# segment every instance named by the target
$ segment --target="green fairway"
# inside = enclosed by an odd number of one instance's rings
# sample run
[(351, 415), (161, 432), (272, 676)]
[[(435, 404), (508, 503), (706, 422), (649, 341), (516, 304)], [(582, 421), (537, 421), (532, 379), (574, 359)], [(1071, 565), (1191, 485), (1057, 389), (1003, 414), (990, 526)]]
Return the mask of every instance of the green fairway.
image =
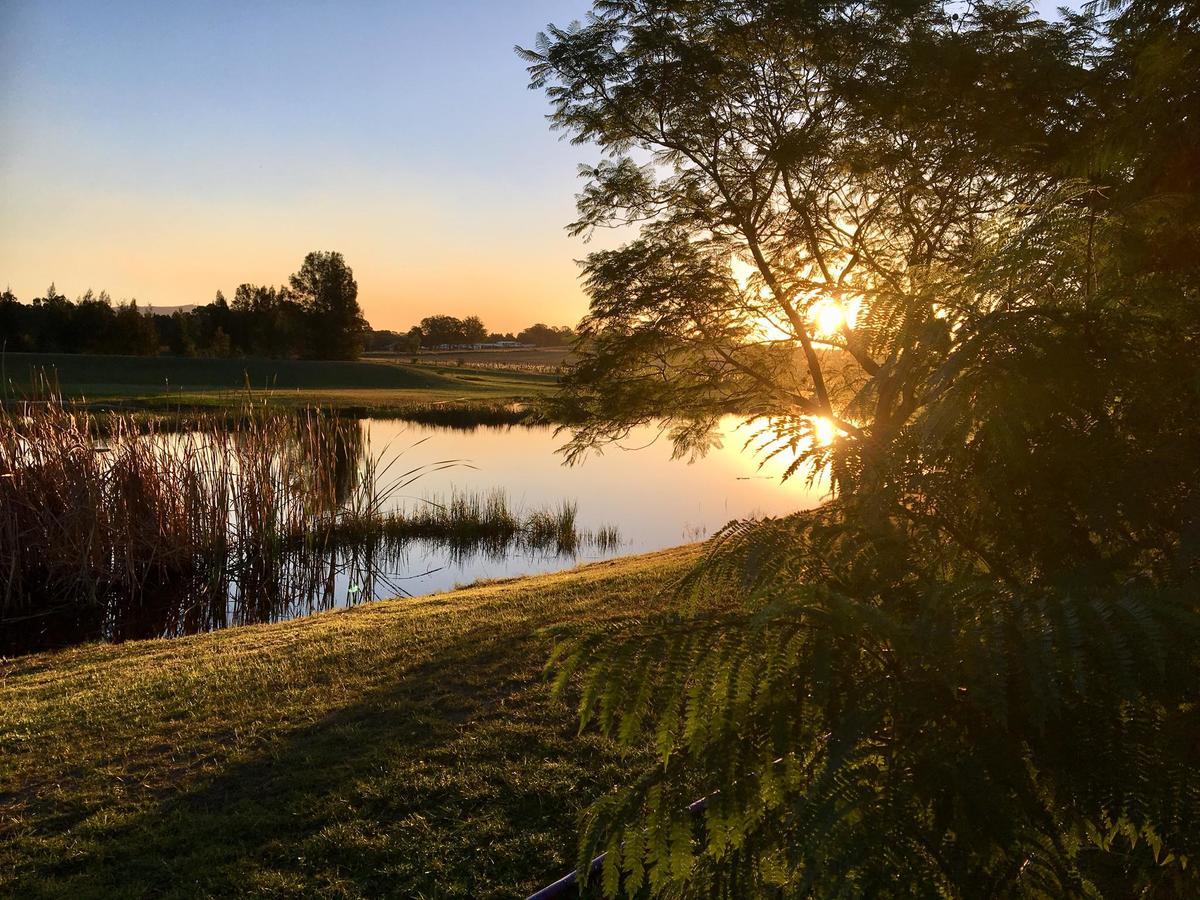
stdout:
[(572, 707), (552, 699), (541, 670), (551, 643), (541, 629), (561, 622), (596, 622), (640, 615), (654, 608), (695, 551), (684, 549), (590, 565), (575, 571), (480, 586), (438, 596), (381, 602), (276, 625), (254, 626), (177, 640), (89, 646), (0, 662), (0, 896), (81, 898), (158, 896), (521, 897), (572, 868), (577, 812), (629, 773), (629, 763), (596, 735), (577, 736)]
[(256, 398), (287, 405), (319, 404), (373, 411), (432, 401), (462, 399), (499, 400), (528, 398), (552, 390), (556, 377), (537, 373), (438, 366), (414, 366), (382, 361), (330, 361), (117, 356), (9, 353), (2, 357), (5, 393), (10, 400), (32, 394), (41, 375), (67, 396), (103, 402), (119, 401), (156, 408), (234, 404), (250, 390)]

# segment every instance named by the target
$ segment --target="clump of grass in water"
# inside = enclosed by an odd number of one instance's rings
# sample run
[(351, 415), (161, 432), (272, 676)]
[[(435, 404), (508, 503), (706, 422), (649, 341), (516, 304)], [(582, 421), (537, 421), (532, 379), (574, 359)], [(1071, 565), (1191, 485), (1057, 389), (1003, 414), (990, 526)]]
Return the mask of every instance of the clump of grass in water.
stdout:
[(411, 405), (396, 415), (398, 419), (426, 425), (456, 430), (470, 431), (480, 427), (502, 427), (541, 424), (544, 420), (537, 410), (526, 404), (503, 402), (471, 401), (467, 402), (435, 402)]
[(520, 515), (511, 510), (505, 490), (495, 489), (487, 492), (454, 492), (447, 498), (435, 496), (423, 499), (416, 508), (390, 513), (382, 526), (389, 536), (403, 540), (419, 539), (444, 541), (458, 547), (506, 550), (510, 547), (541, 553), (551, 552), (562, 555), (573, 555), (585, 546), (609, 553), (621, 545), (616, 527), (606, 526), (595, 532), (583, 531), (578, 528), (577, 503), (565, 500), (553, 508), (539, 509)]
[(461, 550), (479, 548), (495, 553), (503, 552), (519, 534), (522, 524), (508, 507), (506, 495), (501, 489), (487, 492), (453, 492), (447, 499), (436, 495), (424, 499), (413, 508), (390, 512), (381, 524), (384, 534), (392, 541), (424, 540), (442, 543)]
[(604, 525), (591, 535), (592, 544), (599, 552), (607, 554), (614, 552), (624, 544), (617, 526)]
[(543, 551), (553, 548), (560, 553), (574, 553), (578, 548), (580, 536), (576, 529), (577, 505), (572, 501), (564, 501), (555, 509), (535, 512), (530, 515), (528, 523), (528, 541), (531, 549)]

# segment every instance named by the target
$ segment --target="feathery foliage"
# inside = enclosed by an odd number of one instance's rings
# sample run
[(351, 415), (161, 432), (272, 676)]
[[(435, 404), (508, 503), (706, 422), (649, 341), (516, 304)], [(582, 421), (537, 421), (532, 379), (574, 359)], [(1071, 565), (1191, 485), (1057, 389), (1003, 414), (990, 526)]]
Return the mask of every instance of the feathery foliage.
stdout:
[[(582, 830), (580, 866), (603, 849), (605, 893), (683, 896), (1179, 896), (1193, 894), (1200, 825), (1197, 580), (1200, 575), (1200, 42), (1196, 12), (1187, 4), (1113, 3), (1044, 23), (1022, 3), (844, 2), (816, 0), (598, 0), (584, 26), (549, 30), (524, 57), (553, 104), (553, 124), (610, 155), (588, 171), (574, 231), (626, 224), (639, 233), (621, 248), (593, 253), (583, 268), (592, 308), (561, 402), (583, 418), (570, 443), (575, 453), (664, 415), (680, 451), (703, 450), (717, 413), (732, 408), (762, 420), (753, 450), (792, 457), (788, 474), (829, 472), (835, 498), (821, 509), (776, 521), (730, 524), (684, 584), (673, 614), (600, 632), (564, 632), (551, 665), (560, 686), (580, 686), (582, 724), (657, 751), (658, 764), (592, 809)], [(686, 808), (706, 796), (699, 820)]]

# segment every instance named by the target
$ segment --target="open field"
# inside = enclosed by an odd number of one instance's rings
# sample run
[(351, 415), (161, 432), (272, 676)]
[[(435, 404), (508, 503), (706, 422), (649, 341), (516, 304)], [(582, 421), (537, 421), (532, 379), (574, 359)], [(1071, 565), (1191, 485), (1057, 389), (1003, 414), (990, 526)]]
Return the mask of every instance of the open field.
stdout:
[(696, 551), (684, 548), (539, 577), (487, 584), (443, 595), (377, 603), (274, 625), (253, 626), (176, 640), (95, 646), (0, 661), (0, 896), (47, 897), (171, 896), (520, 897), (571, 869), (577, 814), (582, 806), (627, 775), (629, 763), (595, 735), (577, 736), (572, 708), (551, 698), (541, 670), (550, 645), (541, 629), (562, 622), (593, 622), (643, 614), (653, 608)]
[(3, 384), (9, 398), (29, 394), (38, 373), (44, 373), (67, 396), (107, 403), (118, 402), (153, 408), (221, 406), (239, 401), (249, 387), (258, 399), (289, 406), (325, 405), (368, 412), (383, 412), (413, 404), (463, 399), (497, 401), (534, 397), (552, 390), (556, 379), (551, 375), (532, 372), (466, 369), (451, 365), (405, 365), (394, 360), (324, 361), (249, 359), (220, 359), (12, 353), (3, 356)]
[(465, 365), (491, 368), (509, 366), (517, 368), (533, 367), (557, 368), (573, 356), (570, 347), (563, 346), (543, 348), (471, 350), (423, 351), (417, 354), (374, 353), (364, 355), (369, 359), (410, 361), (415, 358), (418, 364), (438, 364), (455, 365), (461, 359)]

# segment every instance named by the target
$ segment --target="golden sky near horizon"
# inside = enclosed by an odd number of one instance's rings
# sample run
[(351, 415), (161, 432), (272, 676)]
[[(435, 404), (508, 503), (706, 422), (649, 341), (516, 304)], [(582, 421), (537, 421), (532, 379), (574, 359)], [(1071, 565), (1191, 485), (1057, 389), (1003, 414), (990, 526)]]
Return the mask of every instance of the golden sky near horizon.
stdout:
[(365, 5), (352, 17), (331, 3), (177, 6), (122, 1), (101, 5), (74, 0), (0, 2), (0, 128), (19, 139), (0, 142), (0, 282), (28, 302), (52, 283), (72, 300), (89, 288), (158, 307), (209, 302), (218, 289), (231, 296), (239, 283), (282, 284), (311, 250), (340, 250), (354, 271), (364, 312), (375, 328), (405, 329), (427, 314), (479, 315), (493, 331), (517, 330), (535, 322), (574, 325), (586, 310), (574, 263), (591, 249), (562, 230), (573, 216), (577, 165), (595, 161), (595, 148), (569, 146), (547, 128), (545, 96), (531, 91), (514, 43), (529, 45), (547, 21), (568, 22), (587, 8), (586, 2), (519, 0), (497, 5), (461, 0)]
[(75, 188), (67, 195), (48, 189), (26, 199), (20, 229), (0, 225), (0, 273), (23, 301), (43, 294), (50, 281), (72, 300), (89, 288), (108, 291), (117, 300), (135, 298), (143, 305), (167, 306), (209, 302), (219, 288), (230, 298), (240, 282), (283, 284), (310, 249), (341, 250), (356, 274), (361, 305), (374, 328), (405, 329), (427, 314), (480, 315), (491, 328), (506, 332), (535, 322), (574, 324), (586, 310), (574, 260), (589, 249), (542, 215), (510, 211), (503, 223), (444, 206), (446, 202), (404, 191), (381, 202), (377, 191), (370, 205), (355, 209), (357, 193), (303, 198), (262, 208), (236, 208), (223, 201), (168, 200)]

